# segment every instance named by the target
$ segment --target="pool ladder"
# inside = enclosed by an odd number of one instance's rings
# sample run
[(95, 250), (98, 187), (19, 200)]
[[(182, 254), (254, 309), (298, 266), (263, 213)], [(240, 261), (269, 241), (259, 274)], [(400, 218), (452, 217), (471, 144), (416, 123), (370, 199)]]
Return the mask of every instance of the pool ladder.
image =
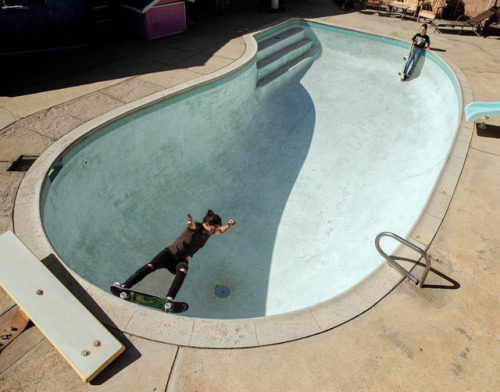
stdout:
[[(423, 250), (417, 246), (404, 239), (393, 233), (389, 232), (383, 232), (378, 234), (375, 240), (375, 245), (377, 250), (394, 268), (421, 288), (422, 288), (425, 280), (431, 268), (431, 262), (429, 257), (427, 253)], [(404, 269), (400, 264), (398, 264), (394, 258), (388, 255), (381, 249), (380, 244), (380, 239), (383, 237), (390, 237), (398, 241), (402, 244), (408, 247), (417, 252), (424, 258), (426, 262), (426, 266), (424, 272), (421, 277), (420, 281), (412, 274)]]

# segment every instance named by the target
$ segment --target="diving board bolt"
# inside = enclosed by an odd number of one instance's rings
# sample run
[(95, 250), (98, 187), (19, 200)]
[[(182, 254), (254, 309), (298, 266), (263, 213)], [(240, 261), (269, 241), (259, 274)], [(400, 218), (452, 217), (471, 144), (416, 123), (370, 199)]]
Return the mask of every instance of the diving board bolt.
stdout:
[(83, 350), (81, 353), (81, 355), (85, 357), (90, 355), (90, 351), (88, 350)]
[(44, 291), (42, 289), (38, 289), (36, 293), (36, 294), (40, 296), (44, 294)]

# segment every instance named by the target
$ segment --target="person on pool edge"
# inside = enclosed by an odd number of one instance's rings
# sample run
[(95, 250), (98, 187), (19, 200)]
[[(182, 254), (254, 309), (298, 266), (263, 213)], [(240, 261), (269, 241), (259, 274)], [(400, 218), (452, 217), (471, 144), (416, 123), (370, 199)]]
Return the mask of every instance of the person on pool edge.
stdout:
[(191, 215), (188, 213), (187, 227), (172, 244), (164, 249), (159, 253), (148, 263), (140, 268), (123, 283), (114, 283), (123, 288), (131, 288), (151, 273), (160, 268), (167, 268), (175, 277), (166, 296), (170, 300), (174, 300), (185, 279), (188, 269), (188, 259), (192, 257), (198, 250), (202, 248), (211, 236), (225, 233), (237, 223), (233, 219), (229, 220), (226, 226), (222, 226), (220, 216), (216, 214), (210, 209), (204, 217), (202, 223), (194, 221)]
[(413, 36), (411, 45), (408, 52), (407, 57), (408, 59), (404, 68), (403, 75), (401, 78), (401, 82), (407, 80), (412, 74), (420, 58), (425, 50), (429, 50), (430, 46), (430, 37), (426, 34), (427, 30), (427, 24), (423, 24), (420, 28), (420, 32)]

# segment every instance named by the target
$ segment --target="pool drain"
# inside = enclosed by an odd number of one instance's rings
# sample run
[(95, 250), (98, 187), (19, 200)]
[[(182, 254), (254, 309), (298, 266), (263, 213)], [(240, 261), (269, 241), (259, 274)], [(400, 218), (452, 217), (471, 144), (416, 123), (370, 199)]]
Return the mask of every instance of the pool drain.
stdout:
[(217, 285), (215, 289), (215, 293), (217, 297), (221, 298), (225, 298), (229, 296), (231, 293), (231, 291), (227, 286)]

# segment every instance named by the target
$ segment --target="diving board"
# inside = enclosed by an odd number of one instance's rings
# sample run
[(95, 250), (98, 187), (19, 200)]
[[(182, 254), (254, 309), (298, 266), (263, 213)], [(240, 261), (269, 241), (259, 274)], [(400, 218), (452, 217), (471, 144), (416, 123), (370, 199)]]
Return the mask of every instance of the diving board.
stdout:
[(500, 116), (500, 102), (471, 102), (465, 107), (464, 112), (465, 110), (466, 121), (474, 121), (479, 118), (483, 117)]
[(90, 381), (124, 351), (124, 347), (66, 288), (31, 252), (18, 238), (13, 232), (9, 231), (0, 236), (0, 284), (3, 288), (13, 299), (68, 362), (80, 377), (86, 382)]

